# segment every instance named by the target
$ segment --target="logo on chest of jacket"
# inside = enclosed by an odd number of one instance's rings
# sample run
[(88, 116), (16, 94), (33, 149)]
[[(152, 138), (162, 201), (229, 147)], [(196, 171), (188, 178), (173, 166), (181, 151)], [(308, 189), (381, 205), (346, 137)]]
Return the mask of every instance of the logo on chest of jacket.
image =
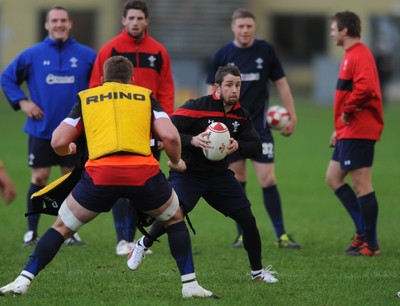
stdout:
[(74, 57), (73, 57), (69, 60), (71, 64), (71, 67), (75, 68), (79, 66), (77, 65), (78, 59)]
[(48, 74), (46, 78), (46, 83), (50, 85), (57, 84), (71, 84), (75, 83), (75, 77), (74, 75), (68, 76), (59, 76), (52, 74)]
[(262, 65), (264, 61), (263, 59), (259, 57), (259, 59), (258, 57), (255, 61), (257, 65), (257, 69), (263, 69), (263, 65)]
[(155, 67), (155, 65), (156, 57), (155, 57), (152, 55), (148, 57), (149, 62), (149, 66), (151, 67)]
[(237, 133), (238, 129), (238, 128), (240, 125), (241, 124), (237, 121), (235, 121), (232, 123), (233, 129), (233, 133)]

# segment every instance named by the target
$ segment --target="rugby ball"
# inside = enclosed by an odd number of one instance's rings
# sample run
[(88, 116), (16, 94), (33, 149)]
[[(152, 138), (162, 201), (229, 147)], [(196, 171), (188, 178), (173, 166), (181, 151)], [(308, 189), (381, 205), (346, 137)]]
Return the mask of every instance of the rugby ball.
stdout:
[(279, 105), (275, 105), (268, 108), (267, 115), (267, 123), (269, 127), (276, 130), (280, 130), (289, 122), (290, 118), (290, 117), (289, 113), (285, 107)]
[(210, 141), (209, 146), (210, 144), (210, 149), (203, 149), (203, 152), (206, 158), (212, 161), (219, 161), (223, 159), (227, 155), (228, 147), (230, 143), (230, 134), (228, 129), (226, 125), (220, 122), (214, 122), (208, 126), (205, 131), (208, 133), (203, 137)]

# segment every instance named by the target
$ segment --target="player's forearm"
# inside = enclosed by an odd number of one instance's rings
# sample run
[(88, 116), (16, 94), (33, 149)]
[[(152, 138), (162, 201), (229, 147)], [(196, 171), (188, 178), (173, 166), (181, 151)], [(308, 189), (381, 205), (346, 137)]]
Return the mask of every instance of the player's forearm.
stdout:
[(54, 150), (58, 155), (63, 156), (77, 153), (76, 152), (76, 145), (72, 142), (77, 139), (79, 135), (76, 129), (63, 121), (53, 132), (51, 141), (51, 145)]
[(297, 120), (296, 119), (296, 113), (295, 109), (294, 100), (288, 83), (286, 79), (287, 78), (283, 78), (279, 80), (275, 82), (275, 83), (279, 98), (283, 105), (288, 111), (290, 115), (291, 119)]
[(178, 139), (170, 139), (168, 140), (163, 140), (164, 148), (164, 150), (167, 155), (172, 163), (178, 163), (181, 159), (181, 147), (180, 140)]

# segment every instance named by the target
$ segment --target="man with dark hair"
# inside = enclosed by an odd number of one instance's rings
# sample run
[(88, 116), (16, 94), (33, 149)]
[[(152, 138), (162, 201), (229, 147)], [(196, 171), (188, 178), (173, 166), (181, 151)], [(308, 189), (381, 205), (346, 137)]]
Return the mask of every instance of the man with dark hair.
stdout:
[[(138, 0), (128, 0), (124, 5), (122, 12), (122, 23), (124, 27), (121, 33), (104, 45), (100, 50), (96, 59), (90, 81), (90, 87), (99, 86), (101, 82), (103, 67), (104, 62), (110, 57), (116, 55), (121, 55), (127, 57), (132, 63), (134, 67), (134, 84), (147, 88), (152, 90), (154, 96), (159, 102), (161, 106), (168, 115), (171, 115), (174, 109), (174, 85), (170, 59), (165, 47), (149, 35), (147, 27), (149, 23), (149, 11), (146, 2)], [(129, 202), (125, 199), (119, 199), (112, 210), (117, 237), (116, 250), (116, 255), (127, 255), (133, 246), (136, 230), (136, 215)], [(155, 157), (159, 160), (162, 147), (162, 143), (153, 138), (152, 141), (152, 151)]]
[(162, 109), (150, 90), (142, 87), (132, 85), (133, 66), (129, 60), (121, 56), (113, 56), (104, 63), (104, 82), (102, 86), (82, 91), (78, 95), (78, 102), (67, 117), (53, 132), (51, 144), (57, 154), (63, 156), (76, 154), (77, 148), (76, 141), (83, 133), (87, 141), (88, 159), (80, 180), (62, 204), (56, 220), (50, 229), (42, 236), (20, 275), (12, 283), (0, 288), (0, 296), (8, 293), (25, 294), (35, 276), (51, 262), (58, 252), (64, 240), (72, 236), (80, 227), (96, 218), (100, 213), (109, 211), (117, 199), (122, 196), (128, 198), (133, 204), (135, 208), (157, 219), (166, 227), (171, 253), (175, 260), (181, 276), (183, 297), (218, 297), (211, 292), (203, 288), (198, 284), (194, 270), (190, 236), (185, 224), (177, 195), (161, 171), (158, 162), (151, 153), (150, 144), (150, 132), (156, 132), (164, 143), (165, 152), (170, 159), (169, 166), (177, 171), (186, 171), (186, 164), (181, 158), (181, 144), (179, 134), (167, 115)]
[[(27, 49), (17, 56), (13, 61), (3, 72), (1, 78), (1, 85), (10, 104), (15, 111), (21, 109), (28, 116), (23, 130), (29, 135), (28, 158), (28, 164), (31, 169), (31, 180), (27, 195), (27, 212), (35, 211), (32, 206), (31, 195), (43, 188), (47, 184), (51, 171), (51, 167), (56, 165), (60, 167), (62, 175), (72, 171), (77, 159), (73, 156), (61, 157), (54, 153), (50, 144), (51, 135), (53, 131), (69, 112), (73, 106), (75, 95), (80, 91), (87, 88), (91, 71), (96, 55), (95, 51), (90, 48), (79, 43), (69, 35), (73, 25), (68, 11), (65, 7), (56, 6), (48, 11), (45, 22), (45, 27), (49, 35), (41, 42)], [(30, 246), (37, 243), (38, 237), (39, 214), (32, 214), (27, 217), (28, 229), (24, 236), (23, 241), (24, 246)], [(65, 244), (82, 246), (87, 244), (80, 241), (77, 234), (65, 243)], [(30, 94), (30, 99), (21, 86), (25, 81)]]
[[(382, 109), (382, 101), (377, 68), (373, 55), (366, 45), (360, 41), (361, 31), (361, 22), (359, 17), (353, 12), (347, 11), (336, 13), (332, 18), (330, 35), (337, 46), (345, 48), (345, 55), (341, 63), (334, 101), (334, 125), (335, 129), (330, 140), (330, 145), (335, 148), (326, 172), (326, 182), (342, 203), (351, 217), (355, 225), (355, 234), (351, 244), (345, 251), (347, 255), (362, 256), (376, 256), (380, 253), (377, 240), (377, 230), (378, 204), (372, 184), (372, 168), (375, 143), (380, 139), (384, 124)], [(353, 189), (345, 180), (348, 175), (352, 179)]]
[[(266, 123), (266, 114), (269, 104), (269, 95), (270, 81), (274, 84), (282, 103), (288, 111), (290, 116), (290, 121), (284, 126), (280, 132), (282, 136), (290, 136), (294, 131), (297, 119), (292, 94), (280, 61), (272, 44), (263, 40), (255, 39), (256, 22), (254, 13), (247, 9), (237, 9), (232, 16), (231, 30), (234, 34), (234, 40), (220, 49), (214, 54), (207, 78), (208, 92), (212, 93), (214, 89), (214, 75), (219, 66), (233, 64), (239, 68), (242, 75), (242, 85), (240, 99), (241, 106), (249, 112), (262, 143), (262, 155), (251, 159), (261, 188), (265, 207), (272, 222), (276, 237), (276, 246), (283, 248), (298, 249), (301, 247), (286, 232), (283, 218), (282, 205), (275, 175), (274, 155), (275, 151), (273, 134)], [(244, 189), (246, 188), (247, 177), (246, 170), (246, 158), (238, 152), (229, 157), (230, 168)], [(242, 228), (237, 224), (238, 234), (232, 247), (242, 247)]]
[[(190, 212), (196, 205), (202, 196), (210, 206), (236, 221), (243, 229), (243, 243), (249, 259), (252, 279), (270, 283), (278, 282), (271, 265), (263, 270), (261, 254), (262, 249), (260, 236), (255, 219), (250, 207), (250, 203), (243, 189), (228, 166), (227, 158), (217, 161), (211, 161), (204, 156), (203, 149), (210, 149), (210, 143), (205, 137), (207, 133), (206, 129), (212, 122), (222, 122), (228, 127), (231, 136), (227, 154), (238, 152), (248, 158), (257, 158), (261, 153), (262, 148), (259, 138), (247, 111), (240, 106), (239, 99), (241, 84), (241, 78), (239, 68), (230, 65), (218, 68), (215, 77), (215, 90), (214, 94), (190, 100), (174, 112), (171, 118), (173, 123), (179, 131), (182, 143), (182, 155), (187, 165), (187, 171), (183, 173), (171, 169), (169, 179), (168, 179), (181, 200), (185, 212)], [(146, 237), (142, 237), (135, 245), (128, 257), (128, 267), (134, 271), (138, 268), (144, 257), (145, 250), (152, 245), (153, 241)], [(157, 221), (150, 230), (150, 235), (156, 238), (165, 233), (165, 228)]]

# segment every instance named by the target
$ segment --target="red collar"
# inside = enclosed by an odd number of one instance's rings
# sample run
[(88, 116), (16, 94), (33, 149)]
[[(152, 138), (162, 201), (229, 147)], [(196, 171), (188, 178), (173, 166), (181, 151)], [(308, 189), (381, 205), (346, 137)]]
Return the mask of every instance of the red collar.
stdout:
[[(235, 105), (234, 106), (232, 109), (232, 110), (236, 110), (240, 108), (241, 106), (239, 100), (238, 103)], [(216, 96), (216, 92), (214, 92), (212, 96), (214, 100), (219, 101), (221, 101), (221, 99)]]

